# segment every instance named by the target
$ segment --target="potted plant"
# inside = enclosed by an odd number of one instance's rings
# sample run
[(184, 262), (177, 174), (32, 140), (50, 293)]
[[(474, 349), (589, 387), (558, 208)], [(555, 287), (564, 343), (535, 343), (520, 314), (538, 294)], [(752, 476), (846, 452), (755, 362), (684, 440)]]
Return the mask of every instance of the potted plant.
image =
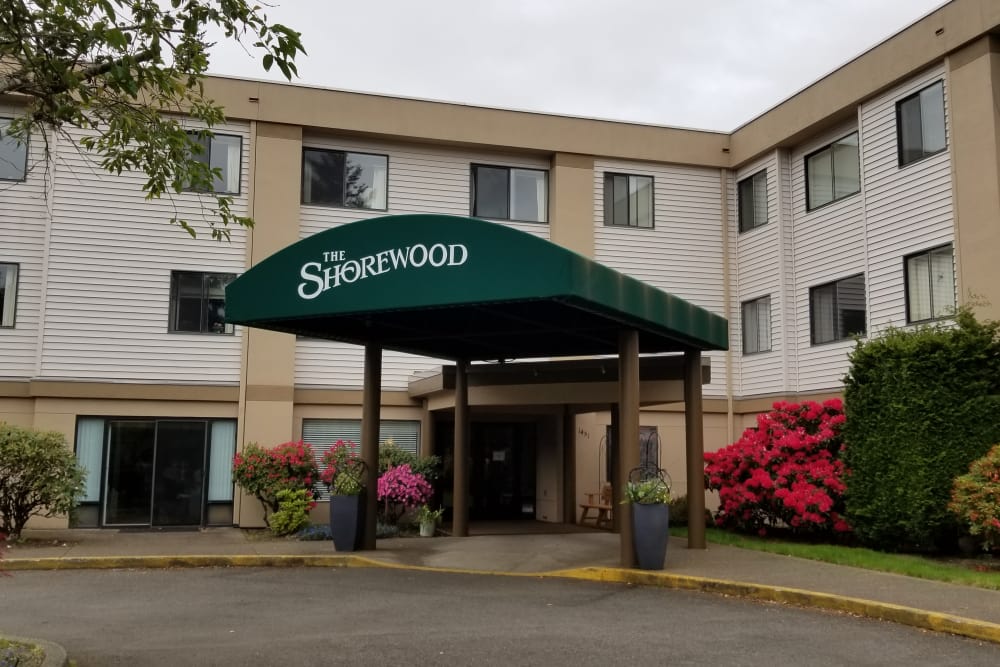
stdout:
[(330, 493), (330, 530), (336, 551), (354, 551), (359, 548), (364, 520), (364, 501), (366, 466), (359, 456), (356, 444), (338, 440), (332, 448), (325, 453), (322, 460), (324, 467), (320, 476), (321, 480), (326, 483)]
[(445, 509), (441, 508), (432, 511), (427, 504), (423, 504), (418, 511), (418, 517), (420, 533), (420, 537), (433, 537), (435, 533), (438, 522)]
[(626, 486), (624, 503), (631, 504), (633, 541), (639, 569), (648, 570), (663, 570), (668, 539), (669, 517), (669, 503), (671, 499), (671, 488), (663, 472), (658, 470), (654, 473), (643, 472), (638, 469), (630, 473), (630, 480)]

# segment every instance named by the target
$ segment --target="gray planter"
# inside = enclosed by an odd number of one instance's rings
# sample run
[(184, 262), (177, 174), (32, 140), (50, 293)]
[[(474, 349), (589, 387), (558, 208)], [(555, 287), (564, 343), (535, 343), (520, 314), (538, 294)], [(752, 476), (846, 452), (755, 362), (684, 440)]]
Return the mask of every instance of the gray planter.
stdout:
[(633, 541), (639, 569), (648, 570), (662, 570), (664, 566), (668, 539), (669, 517), (669, 505), (663, 503), (655, 504), (636, 504), (631, 505), (632, 513)]
[(357, 495), (336, 495), (330, 497), (330, 531), (337, 552), (347, 552), (356, 551), (360, 546), (364, 514), (364, 493)]

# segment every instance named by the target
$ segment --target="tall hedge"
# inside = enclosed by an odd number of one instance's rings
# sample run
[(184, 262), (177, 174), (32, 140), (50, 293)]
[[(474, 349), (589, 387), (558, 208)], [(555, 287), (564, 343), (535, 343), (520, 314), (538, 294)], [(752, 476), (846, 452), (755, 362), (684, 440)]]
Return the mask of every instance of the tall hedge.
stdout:
[(851, 355), (851, 367), (845, 379), (845, 441), (844, 460), (851, 473), (847, 480), (846, 515), (858, 538), (867, 545), (886, 550), (927, 551), (949, 548), (960, 530), (948, 507), (953, 480), (967, 471), (971, 462), (983, 456), (1000, 438), (1000, 323), (978, 321), (967, 307), (958, 311), (954, 326), (891, 330), (883, 336), (859, 343)]

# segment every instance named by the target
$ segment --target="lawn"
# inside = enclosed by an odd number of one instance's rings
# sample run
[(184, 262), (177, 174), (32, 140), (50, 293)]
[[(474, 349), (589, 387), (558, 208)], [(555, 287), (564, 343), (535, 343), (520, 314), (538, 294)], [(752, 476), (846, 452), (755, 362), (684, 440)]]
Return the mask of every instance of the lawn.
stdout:
[[(749, 536), (710, 527), (705, 530), (708, 542), (843, 565), (995, 590), (1000, 590), (1000, 561), (986, 556), (973, 559), (937, 559), (914, 555), (886, 553), (857, 547), (799, 542), (763, 537)], [(673, 536), (687, 537), (687, 527), (672, 527), (670, 531)]]

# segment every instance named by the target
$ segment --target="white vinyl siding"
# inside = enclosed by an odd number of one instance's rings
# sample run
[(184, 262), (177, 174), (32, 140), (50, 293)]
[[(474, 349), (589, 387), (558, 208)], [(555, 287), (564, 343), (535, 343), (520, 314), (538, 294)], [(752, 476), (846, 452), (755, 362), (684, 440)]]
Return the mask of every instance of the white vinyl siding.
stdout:
[[(168, 332), (171, 271), (213, 271), (238, 274), (244, 270), (246, 233), (241, 229), (231, 229), (231, 242), (212, 241), (206, 221), (213, 195), (192, 193), (165, 195), (163, 199), (147, 201), (141, 187), (146, 177), (134, 171), (112, 176), (100, 169), (93, 155), (63, 140), (58, 147), (59, 177), (53, 200), (44, 345), (40, 376), (47, 379), (77, 379), (146, 382), (238, 383), (240, 375), (241, 328), (234, 337)], [(242, 136), (243, 147), (249, 146), (249, 124), (227, 123), (216, 128), (219, 133)], [(175, 215), (186, 218), (201, 232), (196, 240), (168, 221)], [(241, 193), (248, 192), (248, 149), (242, 152)], [(247, 214), (246, 194), (234, 197), (232, 213)]]
[[(0, 181), (0, 263), (17, 264), (16, 327), (0, 329), (0, 379), (25, 379), (35, 375), (40, 321), (42, 316), (43, 270), (48, 219), (46, 181), (56, 178), (56, 169), (44, 162), (44, 140), (40, 137), (32, 137), (28, 143), (28, 170), (24, 181)], [(16, 116), (17, 108), (0, 104), (0, 116), (10, 118)]]
[[(444, 148), (306, 135), (302, 142), (307, 147), (388, 155), (388, 208), (385, 212), (306, 205), (300, 206), (300, 237), (304, 238), (341, 224), (378, 216), (422, 213), (470, 216), (470, 177), (472, 164), (481, 164), (549, 170), (549, 162), (545, 159), (506, 154), (455, 150)], [(300, 386), (358, 389), (363, 385), (363, 347), (335, 342), (303, 338), (296, 342), (296, 384)], [(432, 371), (448, 362), (386, 350), (383, 354), (382, 388), (386, 390), (405, 390), (414, 373)], [(545, 224), (506, 221), (502, 224), (548, 239), (550, 226)]]
[[(720, 315), (727, 317), (723, 288), (722, 186), (719, 169), (605, 160), (596, 160), (594, 167), (594, 206), (595, 260)], [(652, 176), (654, 183), (654, 229), (606, 226), (604, 222), (604, 176), (606, 172)], [(712, 383), (703, 387), (707, 396), (725, 396), (725, 353), (712, 353), (706, 355), (712, 362)]]
[(791, 204), (794, 253), (793, 257), (795, 296), (797, 367), (798, 382), (792, 390), (801, 391), (833, 389), (841, 386), (841, 380), (849, 365), (847, 356), (854, 343), (850, 339), (813, 347), (810, 336), (810, 288), (853, 275), (865, 273), (866, 265), (863, 196), (850, 196), (807, 213), (804, 160), (805, 156), (855, 131), (855, 122), (833, 129), (796, 148), (791, 154)]
[[(759, 226), (739, 234), (735, 238), (737, 259), (734, 272), (736, 285), (732, 295), (735, 303), (743, 303), (766, 295), (770, 297), (771, 338), (768, 350), (745, 357), (742, 349), (743, 335), (742, 309), (735, 308), (732, 316), (735, 321), (730, 340), (734, 361), (740, 368), (740, 382), (732, 388), (737, 395), (750, 395), (784, 390), (783, 348), (785, 337), (784, 327), (786, 320), (783, 308), (781, 243), (782, 235), (780, 216), (778, 153), (771, 153), (765, 157), (740, 169), (736, 174), (737, 182), (752, 178), (755, 174), (766, 173), (766, 205), (767, 217), (765, 221), (757, 221)], [(733, 201), (730, 210), (731, 227), (735, 230), (738, 226), (738, 202)]]
[[(954, 242), (954, 215), (950, 151), (944, 151), (903, 167), (898, 164), (896, 120), (896, 102), (944, 77), (944, 68), (937, 67), (863, 104), (861, 108), (863, 142), (862, 147), (862, 163), (864, 176), (868, 265), (866, 273), (869, 296), (869, 332), (874, 335), (891, 325), (902, 326), (906, 324), (906, 308), (903, 257)], [(946, 133), (951, 114), (946, 112)], [(946, 111), (949, 92), (945, 89)]]

